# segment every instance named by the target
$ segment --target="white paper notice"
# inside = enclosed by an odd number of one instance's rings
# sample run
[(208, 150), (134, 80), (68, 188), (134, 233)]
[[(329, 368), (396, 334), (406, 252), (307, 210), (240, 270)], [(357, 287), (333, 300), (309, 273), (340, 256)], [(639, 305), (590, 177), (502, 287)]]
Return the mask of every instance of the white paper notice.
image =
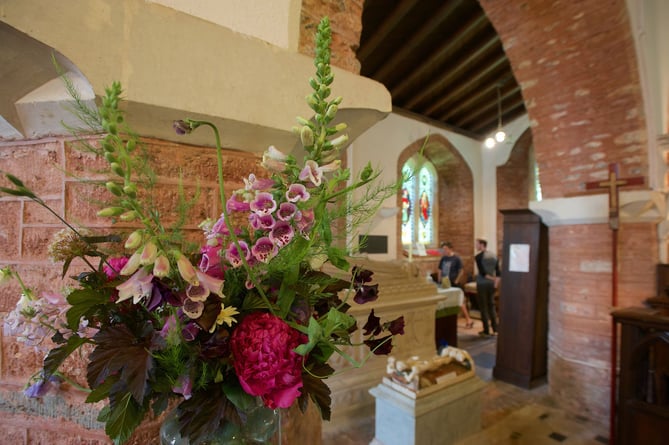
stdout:
[(529, 256), (530, 248), (529, 244), (511, 244), (509, 254), (509, 271), (516, 272), (529, 272)]

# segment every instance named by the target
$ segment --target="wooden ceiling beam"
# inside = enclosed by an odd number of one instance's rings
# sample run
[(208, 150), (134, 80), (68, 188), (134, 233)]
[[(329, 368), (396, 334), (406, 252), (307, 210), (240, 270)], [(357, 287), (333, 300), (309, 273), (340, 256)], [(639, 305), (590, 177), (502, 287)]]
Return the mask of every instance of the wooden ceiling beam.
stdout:
[(437, 30), (443, 22), (462, 6), (463, 0), (452, 0), (443, 4), (417, 32), (413, 33), (409, 39), (400, 48), (393, 52), (390, 58), (373, 73), (371, 77), (383, 83), (388, 80), (388, 76), (397, 71), (407, 58), (420, 47), (427, 38)]
[(439, 98), (429, 107), (425, 110), (425, 114), (432, 115), (438, 110), (443, 108), (469, 93), (485, 84), (484, 80), (489, 79), (495, 71), (499, 71), (500, 67), (509, 66), (509, 61), (504, 53), (502, 55), (486, 64), (486, 65), (476, 72), (474, 76), (467, 79), (451, 90), (446, 95)]
[(391, 89), (391, 94), (393, 98), (399, 97), (405, 93), (422, 79), (426, 78), (435, 71), (435, 67), (440, 66), (442, 62), (453, 54), (464, 45), (464, 43), (490, 25), (486, 15), (482, 14), (475, 17), (459, 31), (458, 31), (453, 39), (447, 39), (419, 66), (399, 84)]
[(460, 76), (479, 60), (502, 46), (499, 36), (495, 34), (473, 52), (451, 64), (452, 69), (437, 76), (432, 77), (437, 80), (424, 87), (406, 103), (405, 107), (411, 109), (415, 108), (431, 96), (439, 95)]
[[(478, 105), (470, 107), (472, 111), (456, 121), (455, 120), (455, 125), (464, 126), (480, 118), (480, 115), (487, 112), (492, 109), (497, 116), (497, 97), (495, 94), (495, 98), (493, 101), (487, 100), (481, 100)], [(502, 105), (510, 99), (514, 99), (520, 91), (520, 87), (516, 84), (514, 87), (501, 95), (501, 99)], [(495, 91), (497, 85), (493, 84), (485, 90), (489, 92)], [(439, 120), (448, 120), (447, 118), (443, 117)], [(501, 112), (504, 113), (504, 106)], [(481, 103), (487, 104), (482, 106)]]
[(397, 5), (389, 17), (375, 30), (374, 35), (361, 46), (357, 53), (357, 57), (362, 62), (367, 59), (388, 36), (397, 26), (413, 7), (417, 4), (419, 0), (404, 0), (399, 4)]

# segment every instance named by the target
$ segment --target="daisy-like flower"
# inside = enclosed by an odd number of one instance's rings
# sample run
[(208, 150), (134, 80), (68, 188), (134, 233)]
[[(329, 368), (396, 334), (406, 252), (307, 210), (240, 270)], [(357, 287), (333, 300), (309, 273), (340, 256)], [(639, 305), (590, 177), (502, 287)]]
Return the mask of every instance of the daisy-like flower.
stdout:
[(221, 304), (221, 309), (217, 317), (216, 322), (212, 326), (208, 332), (213, 333), (218, 325), (222, 325), (224, 323), (231, 327), (234, 322), (238, 321), (233, 317), (239, 314), (236, 308), (231, 306), (227, 307), (223, 304)]

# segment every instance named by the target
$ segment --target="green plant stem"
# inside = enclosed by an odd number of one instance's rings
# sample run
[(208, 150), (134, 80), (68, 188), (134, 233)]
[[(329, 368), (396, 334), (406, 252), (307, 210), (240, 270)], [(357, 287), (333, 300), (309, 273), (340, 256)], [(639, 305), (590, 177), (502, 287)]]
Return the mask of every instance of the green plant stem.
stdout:
[(217, 127), (211, 123), (206, 121), (198, 121), (200, 124), (208, 126), (213, 130), (215, 137), (217, 160), (217, 171), (221, 206), (225, 224), (229, 231), (230, 236), (237, 249), (238, 254), (249, 277), (255, 288), (271, 313), (275, 315), (274, 309), (263, 289), (259, 285), (259, 283), (242, 252), (241, 246), (239, 240), (234, 231), (226, 204), (224, 183), (222, 149), (220, 139), (220, 135)]
[(77, 389), (88, 393), (92, 392), (91, 389), (85, 387), (80, 385), (76, 382), (64, 374), (57, 370), (52, 375), (57, 376), (62, 379), (70, 385)]

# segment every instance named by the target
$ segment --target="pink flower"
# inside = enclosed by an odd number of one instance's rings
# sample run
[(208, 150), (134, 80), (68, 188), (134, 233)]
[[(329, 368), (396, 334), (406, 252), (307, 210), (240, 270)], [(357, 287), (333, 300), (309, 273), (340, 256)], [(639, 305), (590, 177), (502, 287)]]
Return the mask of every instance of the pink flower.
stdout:
[(103, 267), (104, 272), (109, 279), (112, 279), (117, 277), (128, 261), (128, 257), (113, 257), (107, 259), (106, 263)]
[(300, 201), (307, 201), (311, 195), (303, 184), (291, 184), (285, 194), (286, 198), (292, 203)]
[[(240, 267), (243, 263), (240, 253), (237, 248), (234, 242), (229, 244), (228, 249), (226, 249), (225, 256), (232, 266), (234, 268)], [(240, 240), (239, 245), (241, 249), (245, 259), (248, 261), (250, 259), (251, 253), (247, 243)]]
[(271, 193), (265, 192), (258, 192), (254, 200), (250, 204), (250, 209), (260, 215), (265, 215), (273, 213), (277, 209), (277, 204), (273, 197)]
[(266, 263), (272, 258), (278, 254), (278, 248), (272, 241), (269, 237), (260, 237), (256, 242), (251, 251), (255, 258), (259, 261)]
[(153, 275), (149, 273), (146, 269), (140, 268), (138, 271), (124, 282), (116, 287), (119, 293), (117, 304), (133, 297), (133, 303), (136, 304), (143, 299), (151, 296), (153, 289)]
[(232, 335), (230, 343), (235, 369), (241, 385), (245, 392), (252, 395), (262, 397), (265, 405), (271, 409), (290, 407), (300, 393), (299, 389), (303, 386), (301, 374), (303, 357), (294, 352), (294, 348), (307, 341), (307, 337), (293, 329), (281, 319), (269, 313), (255, 312), (244, 318)]

